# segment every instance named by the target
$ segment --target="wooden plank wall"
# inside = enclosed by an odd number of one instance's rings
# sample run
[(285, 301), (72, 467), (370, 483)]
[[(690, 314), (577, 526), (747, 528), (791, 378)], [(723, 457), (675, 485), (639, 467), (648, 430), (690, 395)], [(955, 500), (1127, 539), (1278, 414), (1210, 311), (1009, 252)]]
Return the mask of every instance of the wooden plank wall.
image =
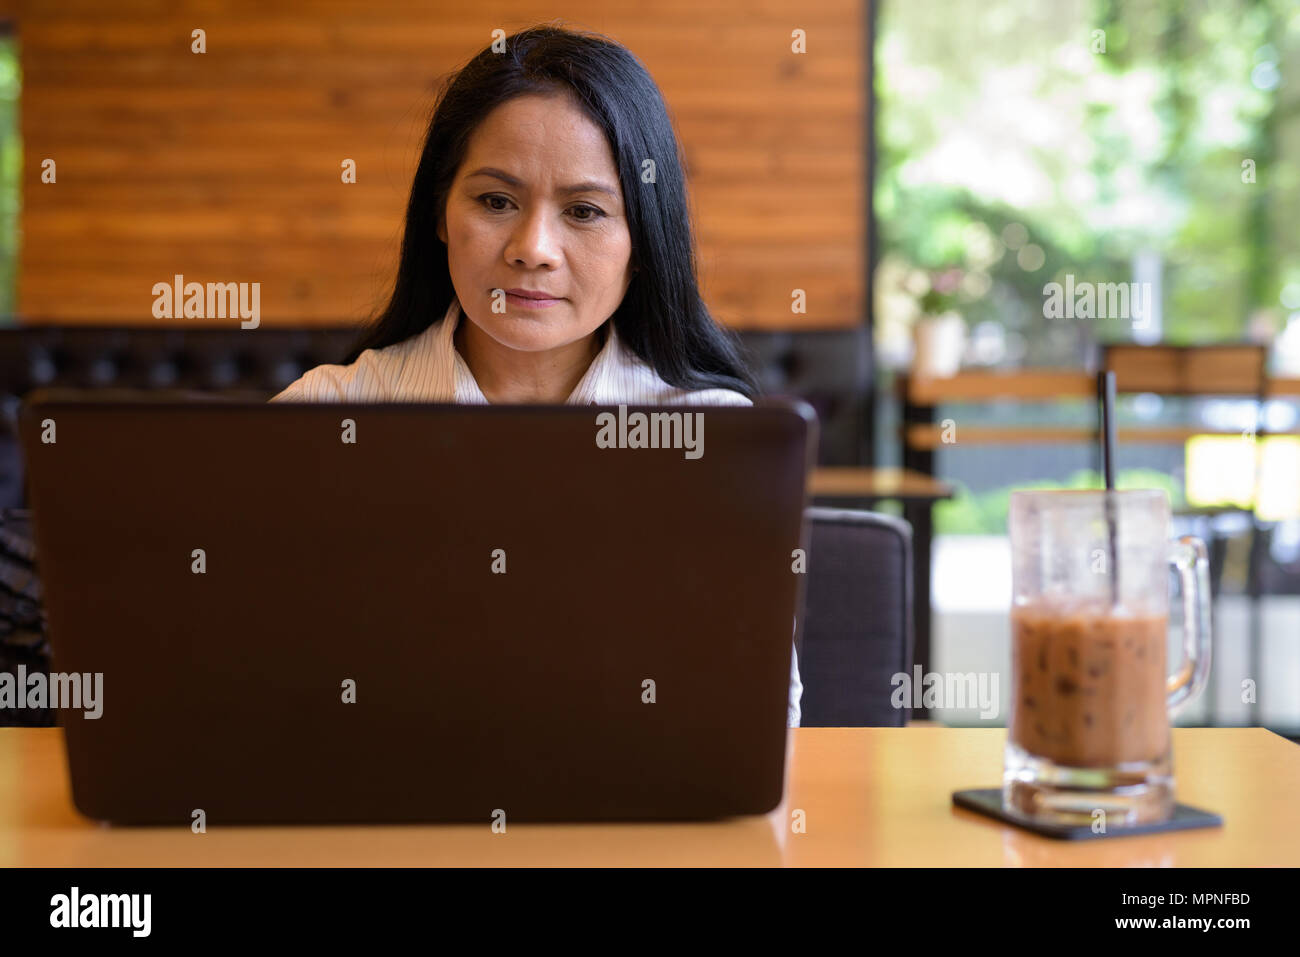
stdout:
[[(205, 0), (20, 0), (15, 10), (23, 69), (24, 180), (19, 302), (22, 321), (153, 322), (151, 286), (181, 272), (189, 281), (260, 281), (264, 324), (356, 322), (374, 313), (392, 281), (406, 197), (437, 80), (490, 42), (492, 29), (513, 30), (557, 16), (553, 4), (438, 0), (258, 0), (249, 3)], [(717, 7), (688, 0), (635, 1), (582, 0), (564, 5), (563, 23), (609, 34), (639, 55), (663, 90), (687, 155), (705, 298), (720, 321), (742, 328), (830, 328), (863, 322), (865, 302), (865, 1), (741, 0)], [(791, 315), (791, 290), (807, 290), (808, 314)], [(341, 184), (340, 162), (356, 159), (358, 183)], [(207, 53), (191, 53), (191, 30), (206, 30)], [(791, 32), (807, 32), (807, 54), (791, 53)], [(57, 162), (57, 184), (41, 183), (41, 162)]]

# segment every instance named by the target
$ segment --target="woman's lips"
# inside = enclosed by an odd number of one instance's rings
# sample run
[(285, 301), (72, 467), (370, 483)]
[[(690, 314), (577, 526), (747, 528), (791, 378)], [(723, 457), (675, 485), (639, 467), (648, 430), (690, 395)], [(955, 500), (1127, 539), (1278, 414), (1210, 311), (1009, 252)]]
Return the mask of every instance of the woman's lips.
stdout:
[(536, 299), (520, 296), (510, 293), (506, 293), (506, 297), (510, 303), (523, 308), (535, 309), (548, 308), (557, 305), (565, 300), (557, 298), (549, 299)]

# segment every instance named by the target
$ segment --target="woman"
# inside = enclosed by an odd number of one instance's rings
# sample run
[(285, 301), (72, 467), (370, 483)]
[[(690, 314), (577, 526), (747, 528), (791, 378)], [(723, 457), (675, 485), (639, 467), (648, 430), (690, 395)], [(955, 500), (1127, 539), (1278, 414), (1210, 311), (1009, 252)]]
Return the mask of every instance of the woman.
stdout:
[[(398, 274), (390, 302), (340, 365), (322, 365), (308, 371), (272, 400), (490, 403), (748, 405), (757, 391), (730, 338), (712, 319), (698, 292), (693, 240), (677, 143), (661, 94), (642, 64), (625, 48), (603, 37), (541, 25), (506, 38), (504, 53), (485, 49), (449, 80), (433, 113), (408, 203)], [(802, 685), (792, 657), (789, 725), (798, 726)]]

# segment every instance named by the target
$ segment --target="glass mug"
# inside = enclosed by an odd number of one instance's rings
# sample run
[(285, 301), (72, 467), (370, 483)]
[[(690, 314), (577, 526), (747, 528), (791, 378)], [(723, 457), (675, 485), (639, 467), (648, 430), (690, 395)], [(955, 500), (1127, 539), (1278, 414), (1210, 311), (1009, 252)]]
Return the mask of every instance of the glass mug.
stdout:
[[(1012, 492), (1009, 519), (1013, 572), (1011, 709), (1004, 757), (1003, 802), (1006, 810), (1051, 823), (1092, 824), (1103, 811), (1105, 824), (1131, 825), (1167, 820), (1175, 806), (1170, 718), (1204, 689), (1210, 666), (1210, 597), (1205, 543), (1189, 535), (1171, 543), (1169, 498), (1160, 490)], [(1167, 675), (1166, 650), (1170, 564), (1177, 570), (1182, 588), (1184, 662), (1176, 676)], [(1109, 530), (1107, 510), (1114, 519), (1114, 537)]]

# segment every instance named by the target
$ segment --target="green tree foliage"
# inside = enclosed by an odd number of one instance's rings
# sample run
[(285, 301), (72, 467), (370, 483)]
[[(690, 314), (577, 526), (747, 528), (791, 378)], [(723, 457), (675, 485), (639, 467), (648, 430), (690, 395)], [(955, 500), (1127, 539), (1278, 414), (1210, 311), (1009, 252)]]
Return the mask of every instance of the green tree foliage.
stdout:
[(929, 276), (956, 268), (966, 274), (958, 307), (971, 327), (990, 322), (1004, 329), (1011, 344), (1000, 364), (1075, 365), (1094, 341), (1128, 340), (1132, 329), (1123, 322), (1048, 320), (1042, 314), (1043, 286), (1069, 274), (1091, 283), (1135, 281), (1134, 260), (1140, 254), (1159, 257), (1165, 342), (1192, 343), (1266, 337), (1284, 326), (1300, 295), (1300, 178), (1294, 158), (1300, 150), (1300, 9), (1292, 0), (1053, 0), (993, 0), (980, 4), (892, 3), (882, 6), (876, 71), (878, 170), (875, 195), (882, 253), (876, 312), (878, 338), (897, 342), (920, 314)]

